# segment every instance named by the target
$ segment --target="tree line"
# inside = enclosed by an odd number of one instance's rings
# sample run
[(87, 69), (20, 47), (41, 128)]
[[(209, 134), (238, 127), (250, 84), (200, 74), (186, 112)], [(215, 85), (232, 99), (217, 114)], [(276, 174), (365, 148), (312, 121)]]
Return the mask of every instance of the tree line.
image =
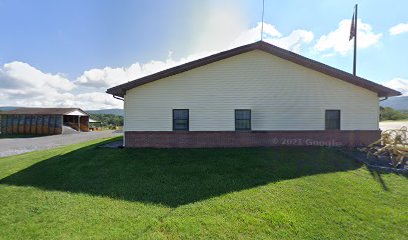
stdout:
[(107, 126), (123, 126), (123, 121), (124, 123), (123, 116), (116, 115), (112, 114), (90, 114), (90, 118), (94, 120), (100, 121), (104, 127)]
[(390, 107), (380, 107), (380, 119), (381, 121), (390, 120), (404, 120), (408, 119), (408, 112), (400, 111), (394, 109)]

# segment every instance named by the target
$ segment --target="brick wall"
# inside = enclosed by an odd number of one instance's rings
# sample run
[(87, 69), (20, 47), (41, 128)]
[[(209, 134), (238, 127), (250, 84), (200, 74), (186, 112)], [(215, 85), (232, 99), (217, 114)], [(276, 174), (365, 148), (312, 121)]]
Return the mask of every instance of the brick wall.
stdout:
[(367, 145), (380, 138), (380, 130), (350, 130), (345, 131), (333, 130), (325, 130), (323, 131), (253, 131), (249, 132), (219, 131), (214, 132), (208, 131), (176, 132), (168, 131), (125, 131), (125, 143), (126, 147), (137, 147), (168, 148), (206, 148), (229, 147), (256, 147), (279, 146), (351, 146), (349, 147)]

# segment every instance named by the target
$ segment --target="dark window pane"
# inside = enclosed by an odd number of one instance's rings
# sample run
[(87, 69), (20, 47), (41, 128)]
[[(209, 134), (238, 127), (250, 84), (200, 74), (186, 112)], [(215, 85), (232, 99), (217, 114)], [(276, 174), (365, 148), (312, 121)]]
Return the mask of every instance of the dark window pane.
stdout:
[(340, 111), (336, 110), (328, 110), (327, 113), (326, 117), (327, 119), (331, 119), (335, 120), (340, 118)]
[(174, 119), (188, 119), (188, 110), (184, 109), (180, 110), (174, 110)]
[(177, 129), (182, 130), (187, 129), (188, 125), (188, 120), (176, 120), (175, 118), (174, 123), (174, 128)]
[(340, 110), (326, 110), (325, 117), (325, 128), (328, 129), (340, 129)]
[(189, 130), (189, 110), (187, 109), (174, 109), (173, 112), (173, 130)]
[(236, 120), (236, 129), (246, 130), (250, 130), (250, 121), (248, 120)]
[(236, 113), (236, 119), (248, 119), (246, 120), (250, 119), (250, 110), (237, 110)]
[(235, 110), (235, 129), (238, 130), (251, 130), (251, 110), (244, 110), (240, 109), (242, 110)]

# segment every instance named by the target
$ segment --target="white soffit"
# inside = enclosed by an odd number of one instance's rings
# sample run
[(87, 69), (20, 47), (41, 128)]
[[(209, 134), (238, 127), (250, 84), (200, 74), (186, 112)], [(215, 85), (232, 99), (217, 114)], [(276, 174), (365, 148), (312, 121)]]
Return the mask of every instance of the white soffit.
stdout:
[(67, 115), (82, 116), (87, 116), (87, 114), (85, 114), (82, 112), (78, 110), (75, 110), (69, 113), (63, 115)]

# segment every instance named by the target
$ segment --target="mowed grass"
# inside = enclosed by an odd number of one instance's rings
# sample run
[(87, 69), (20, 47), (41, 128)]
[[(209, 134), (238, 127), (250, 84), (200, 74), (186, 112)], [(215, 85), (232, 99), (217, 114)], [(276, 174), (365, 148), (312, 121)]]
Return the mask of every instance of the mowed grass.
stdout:
[(0, 159), (0, 238), (5, 239), (209, 239), (408, 239), (408, 176), (373, 171), (331, 149), (321, 148), (257, 148), (235, 149), (108, 149), (99, 147), (106, 139), (44, 151), (40, 151)]

